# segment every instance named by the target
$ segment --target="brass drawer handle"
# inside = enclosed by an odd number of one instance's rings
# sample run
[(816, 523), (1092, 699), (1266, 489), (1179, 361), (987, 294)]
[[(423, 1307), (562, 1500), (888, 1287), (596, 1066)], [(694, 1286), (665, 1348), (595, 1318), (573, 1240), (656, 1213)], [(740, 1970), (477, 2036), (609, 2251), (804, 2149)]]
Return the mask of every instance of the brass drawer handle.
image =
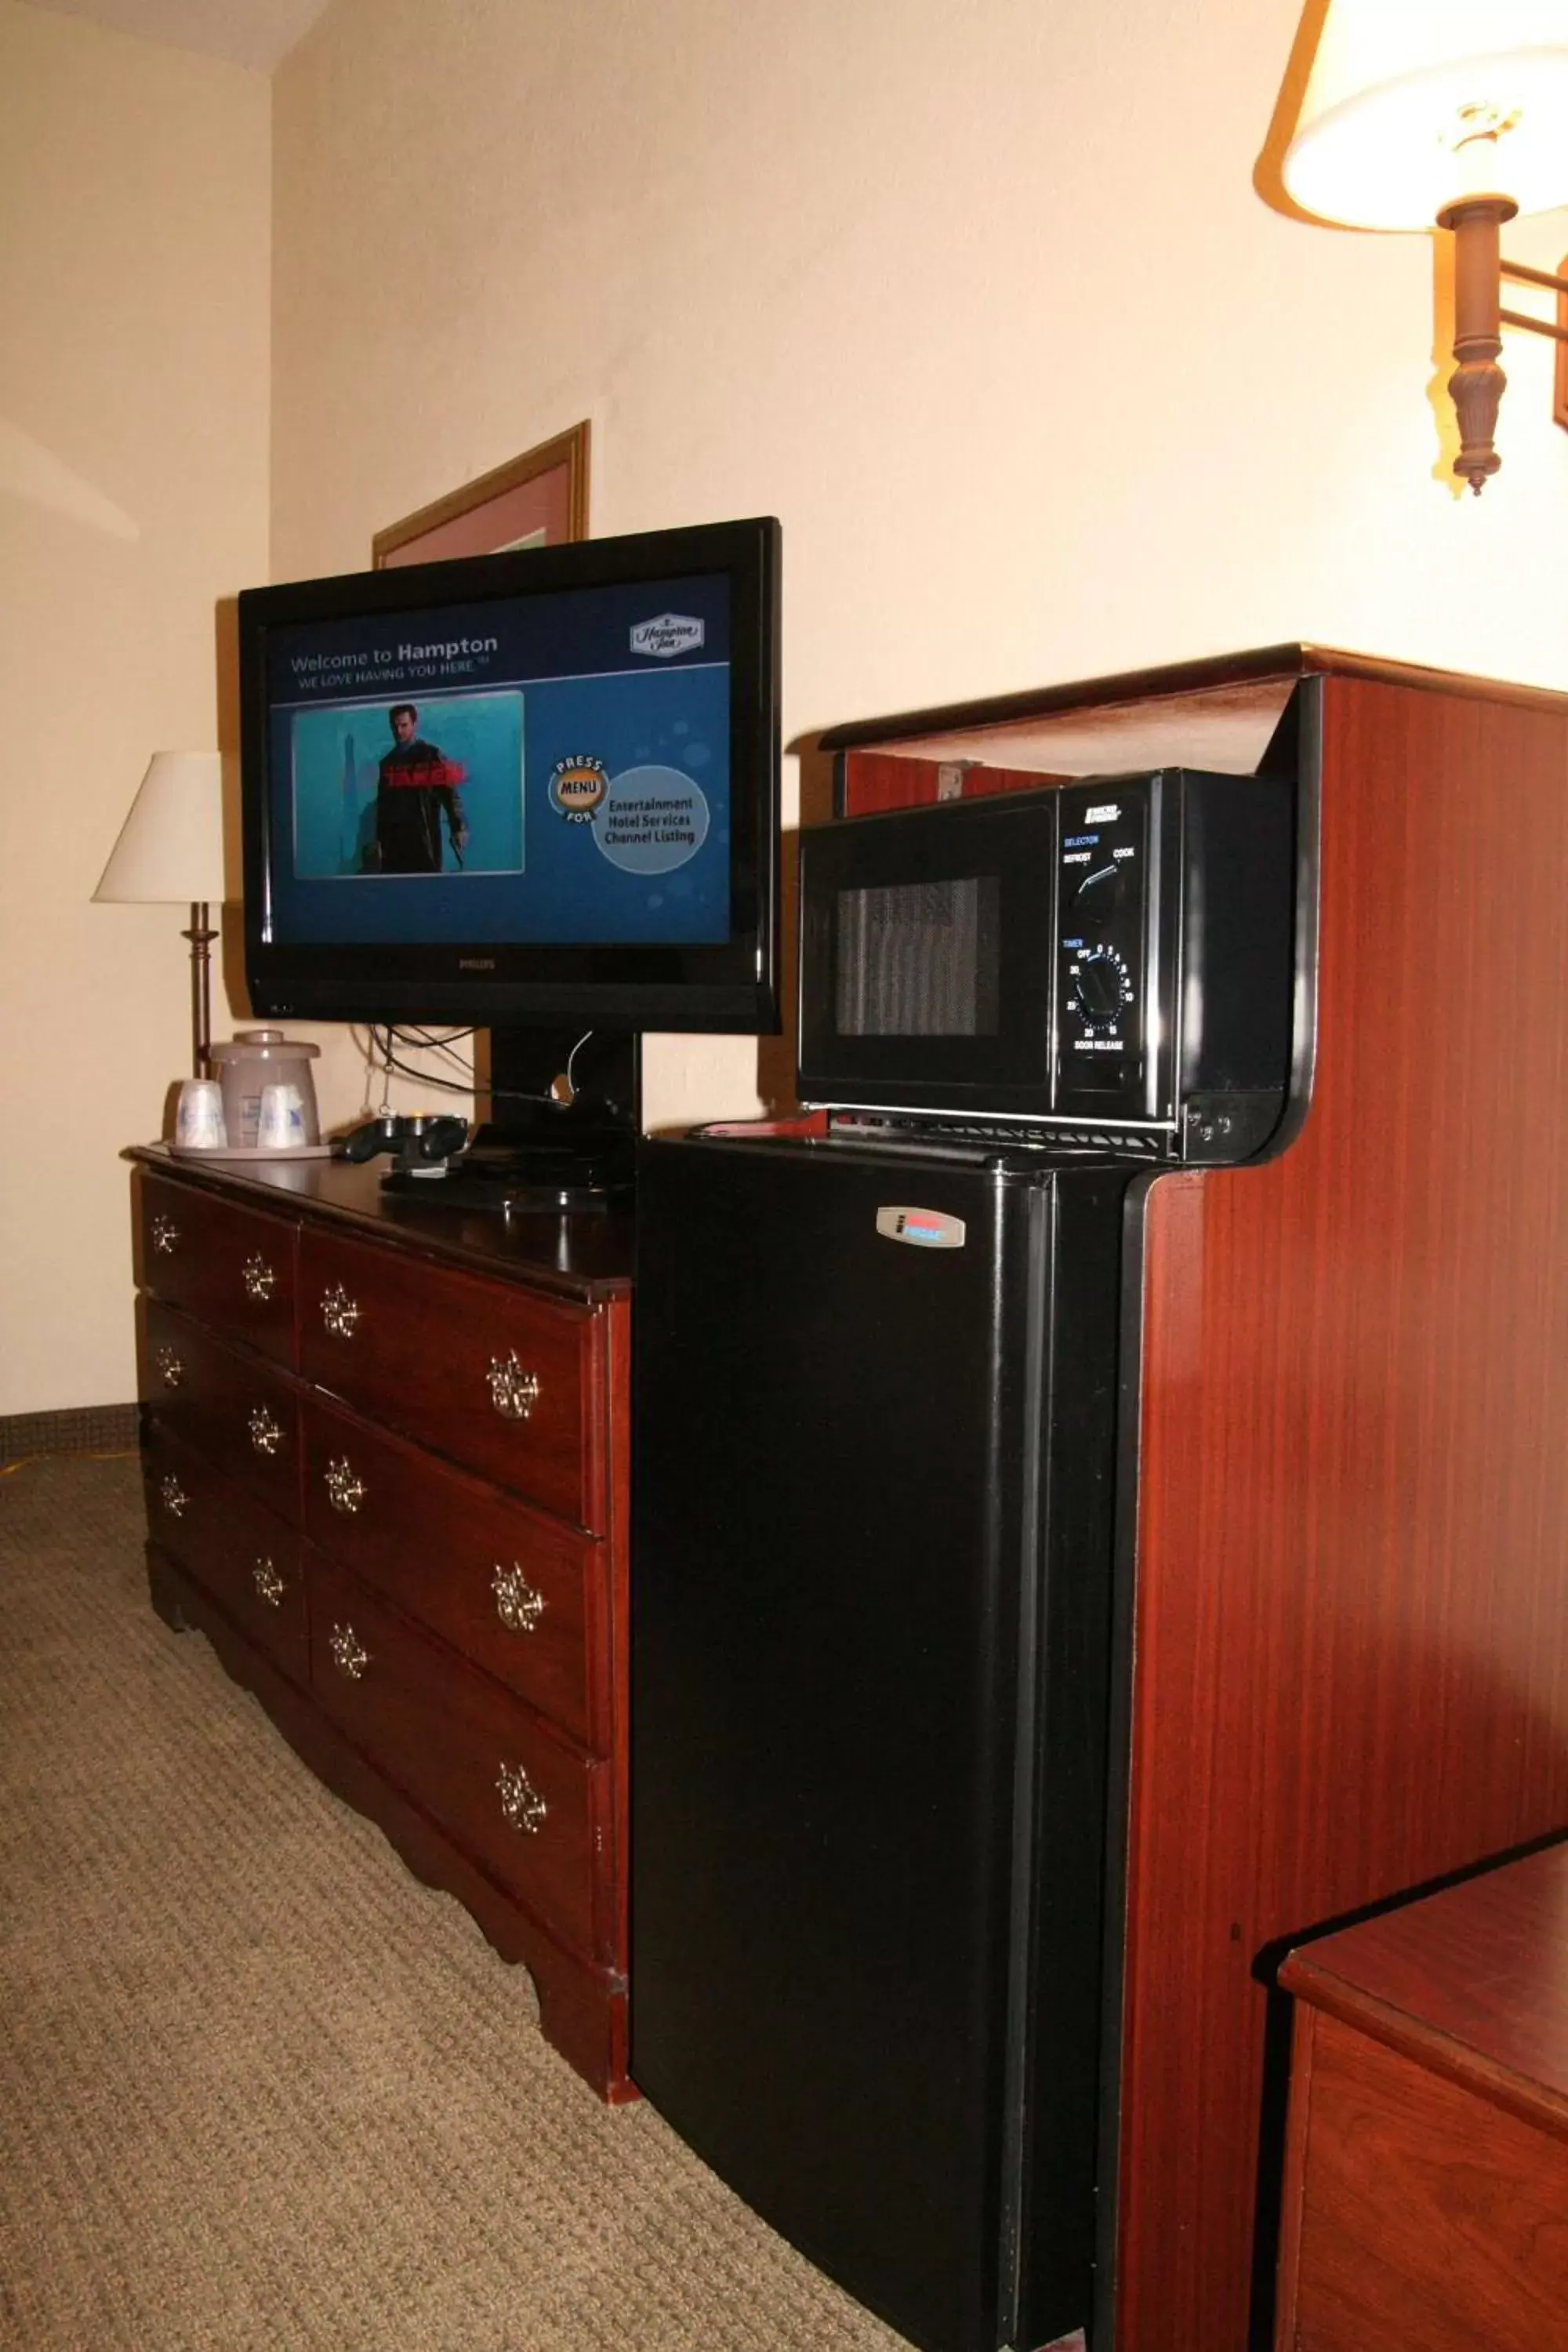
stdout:
[(252, 1570), (253, 1580), (259, 1598), (265, 1604), (275, 1608), (280, 1606), (286, 1589), (286, 1583), (271, 1559), (264, 1556), (257, 1558)]
[(492, 1570), (491, 1584), (499, 1617), (509, 1630), (519, 1634), (531, 1633), (537, 1627), (545, 1609), (544, 1596), (526, 1580), (515, 1561), (509, 1570), (497, 1563)]
[(152, 1217), (150, 1230), (154, 1253), (164, 1256), (172, 1255), (180, 1238), (180, 1230), (173, 1219), (163, 1213), (157, 1213)]
[(358, 1511), (368, 1491), (345, 1457), (329, 1462), (322, 1475), (331, 1507), (342, 1514), (352, 1515)]
[(342, 1674), (348, 1679), (357, 1680), (363, 1677), (365, 1668), (370, 1662), (370, 1654), (362, 1644), (351, 1625), (339, 1623), (332, 1628), (329, 1645), (335, 1664)]
[(158, 1347), (155, 1355), (155, 1362), (160, 1376), (164, 1385), (171, 1389), (180, 1387), (184, 1375), (184, 1366), (174, 1348), (166, 1344)]
[(500, 1795), (503, 1814), (510, 1826), (521, 1834), (533, 1835), (539, 1832), (547, 1815), (548, 1809), (545, 1801), (533, 1787), (522, 1767), (510, 1765), (502, 1761), (497, 1783)]
[(323, 1294), (321, 1304), (323, 1321), (329, 1335), (345, 1339), (352, 1337), (363, 1311), (342, 1283), (335, 1283)]
[(191, 1499), (173, 1475), (165, 1476), (161, 1482), (159, 1491), (162, 1501), (171, 1515), (177, 1518), (183, 1517)]
[(247, 1425), (253, 1448), (259, 1454), (271, 1457), (279, 1452), (283, 1443), (285, 1433), (282, 1424), (275, 1418), (265, 1405), (258, 1405), (249, 1413)]
[(541, 1384), (537, 1376), (524, 1369), (515, 1352), (509, 1351), (505, 1360), (491, 1357), (486, 1376), (493, 1408), (504, 1418), (520, 1421), (528, 1419), (541, 1393)]
[(258, 1252), (245, 1261), (242, 1270), (242, 1281), (246, 1293), (253, 1301), (263, 1302), (270, 1298), (276, 1286), (276, 1274)]

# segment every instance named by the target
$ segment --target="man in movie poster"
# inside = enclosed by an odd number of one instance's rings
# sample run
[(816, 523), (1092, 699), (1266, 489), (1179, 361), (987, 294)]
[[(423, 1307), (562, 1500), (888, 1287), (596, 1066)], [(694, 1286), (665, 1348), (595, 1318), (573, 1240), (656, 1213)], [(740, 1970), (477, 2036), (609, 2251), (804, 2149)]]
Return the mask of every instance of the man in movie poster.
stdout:
[(418, 711), (413, 703), (395, 705), (387, 714), (395, 741), (380, 760), (374, 839), (367, 854), (367, 870), (388, 874), (439, 873), (442, 866), (441, 825), (444, 818), (458, 866), (469, 837), (458, 789), (464, 778), (464, 769), (418, 735)]

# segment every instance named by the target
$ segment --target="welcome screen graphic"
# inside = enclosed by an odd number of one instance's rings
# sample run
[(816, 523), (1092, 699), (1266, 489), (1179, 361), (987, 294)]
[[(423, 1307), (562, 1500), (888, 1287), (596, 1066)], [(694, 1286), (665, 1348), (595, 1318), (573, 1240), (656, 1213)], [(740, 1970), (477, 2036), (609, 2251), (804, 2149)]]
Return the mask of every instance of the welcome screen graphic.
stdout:
[(274, 631), (268, 646), (273, 840), (282, 847), (272, 875), (274, 936), (284, 941), (635, 944), (720, 942), (730, 935), (730, 684), (727, 583), (720, 577), (511, 598), (447, 610), (303, 625)]

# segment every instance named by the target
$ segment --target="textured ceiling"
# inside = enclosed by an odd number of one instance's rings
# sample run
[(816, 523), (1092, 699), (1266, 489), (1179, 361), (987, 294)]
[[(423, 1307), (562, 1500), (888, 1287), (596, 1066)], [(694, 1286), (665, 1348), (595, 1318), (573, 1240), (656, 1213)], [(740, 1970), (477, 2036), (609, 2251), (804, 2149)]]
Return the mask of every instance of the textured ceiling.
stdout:
[(34, 5), (170, 46), (221, 57), (237, 64), (270, 72), (323, 11), (328, 0), (34, 0)]

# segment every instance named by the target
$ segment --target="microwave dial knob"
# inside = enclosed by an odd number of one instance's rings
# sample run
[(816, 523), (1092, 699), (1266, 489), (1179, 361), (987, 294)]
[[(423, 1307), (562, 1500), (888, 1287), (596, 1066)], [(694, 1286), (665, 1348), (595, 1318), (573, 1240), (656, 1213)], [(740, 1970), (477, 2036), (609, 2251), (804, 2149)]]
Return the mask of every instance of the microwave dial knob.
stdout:
[(1079, 957), (1073, 982), (1073, 1004), (1086, 1026), (1115, 1026), (1133, 997), (1125, 964), (1114, 949), (1088, 950)]
[(1087, 931), (1103, 930), (1115, 912), (1121, 892), (1121, 866), (1114, 861), (1110, 862), (1085, 875), (1075, 894), (1074, 913), (1080, 927)]

